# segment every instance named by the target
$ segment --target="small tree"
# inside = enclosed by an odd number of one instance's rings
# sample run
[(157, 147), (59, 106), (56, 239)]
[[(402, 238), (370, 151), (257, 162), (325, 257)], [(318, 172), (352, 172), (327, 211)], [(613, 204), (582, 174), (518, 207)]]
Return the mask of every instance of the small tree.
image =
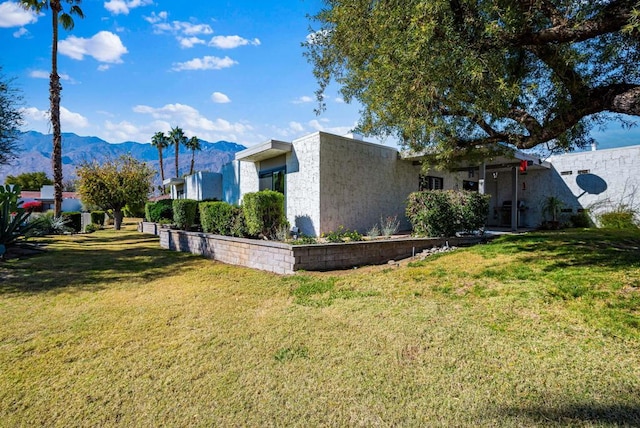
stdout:
[(16, 176), (9, 175), (6, 177), (5, 184), (14, 185), (19, 185), (23, 190), (30, 191), (37, 191), (41, 189), (43, 185), (50, 185), (54, 184), (52, 180), (48, 178), (45, 172), (41, 171), (39, 172), (33, 172), (23, 173)]
[(95, 162), (84, 162), (75, 170), (78, 177), (78, 191), (83, 202), (96, 205), (104, 209), (109, 209), (113, 211), (115, 229), (120, 230), (123, 216), (123, 210), (127, 204), (145, 204), (152, 187), (152, 179), (155, 173), (146, 163), (137, 160), (129, 155), (124, 155), (114, 160), (108, 160), (102, 164)]
[(21, 100), (20, 94), (11, 85), (13, 79), (6, 79), (1, 73), (2, 69), (0, 66), (0, 165), (7, 164), (16, 157), (18, 149), (16, 142), (19, 127), (22, 125), (22, 114), (19, 108), (19, 104)]

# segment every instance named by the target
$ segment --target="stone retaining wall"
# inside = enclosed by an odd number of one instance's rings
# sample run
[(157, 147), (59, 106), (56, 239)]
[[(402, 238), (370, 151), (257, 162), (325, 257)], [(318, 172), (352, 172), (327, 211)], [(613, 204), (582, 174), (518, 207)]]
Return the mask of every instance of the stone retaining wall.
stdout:
[[(477, 243), (482, 239), (477, 237), (463, 238), (401, 238), (334, 244), (291, 245), (279, 242), (239, 238), (202, 233), (156, 228), (160, 238), (160, 244), (162, 248), (202, 255), (221, 262), (253, 268), (281, 274), (291, 274), (298, 270), (321, 271), (343, 269), (359, 266), (381, 264), (410, 257), (430, 248), (443, 246), (447, 243), (452, 246), (463, 246)], [(151, 233), (152, 228), (143, 224), (138, 227), (141, 232)]]

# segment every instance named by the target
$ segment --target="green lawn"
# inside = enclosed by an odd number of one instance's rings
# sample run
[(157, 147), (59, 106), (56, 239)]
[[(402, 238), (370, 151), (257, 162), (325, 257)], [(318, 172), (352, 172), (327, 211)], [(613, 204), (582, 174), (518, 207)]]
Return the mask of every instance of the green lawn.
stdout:
[(156, 238), (136, 233), (131, 223), (121, 232), (105, 230), (93, 234), (48, 238), (46, 253), (0, 264), (0, 426), (305, 426), (640, 426), (640, 234), (593, 231), (573, 231), (513, 236), (398, 267), (382, 266), (327, 273), (301, 273), (286, 277), (217, 263), (200, 257), (160, 249)]

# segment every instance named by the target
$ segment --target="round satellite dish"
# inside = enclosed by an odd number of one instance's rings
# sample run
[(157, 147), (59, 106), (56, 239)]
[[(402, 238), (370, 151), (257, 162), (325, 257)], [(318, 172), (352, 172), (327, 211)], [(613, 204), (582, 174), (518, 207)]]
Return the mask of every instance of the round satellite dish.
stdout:
[(589, 174), (581, 174), (576, 177), (576, 182), (579, 187), (585, 192), (590, 194), (597, 195), (602, 193), (607, 190), (607, 185), (606, 181), (599, 176), (593, 174), (587, 173)]

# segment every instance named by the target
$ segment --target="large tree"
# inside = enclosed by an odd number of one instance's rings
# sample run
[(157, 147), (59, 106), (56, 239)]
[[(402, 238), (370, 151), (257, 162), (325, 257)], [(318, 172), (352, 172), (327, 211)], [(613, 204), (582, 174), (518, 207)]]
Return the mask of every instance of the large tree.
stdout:
[(22, 124), (22, 114), (19, 106), (22, 99), (20, 94), (17, 89), (13, 86), (13, 79), (5, 77), (2, 73), (2, 68), (0, 65), (0, 165), (8, 164), (13, 159), (17, 156), (18, 149), (17, 140), (20, 125)]
[(395, 136), (407, 147), (416, 150), (431, 148), (445, 160), (473, 152), (486, 155), (501, 150), (505, 144), (523, 150), (545, 144), (555, 149), (567, 149), (588, 144), (590, 127), (612, 116), (624, 121), (625, 115), (640, 116), (640, 55), (637, 19), (640, 13), (638, 0), (409, 0), (400, 2), (384, 0), (325, 0), (326, 7), (313, 18), (317, 26), (306, 42), (306, 53), (319, 83), (318, 98), (323, 109), (324, 92), (332, 81), (338, 82), (345, 101), (358, 100), (363, 107), (359, 130), (365, 134)]
[(163, 153), (164, 149), (168, 147), (169, 141), (166, 135), (162, 132), (156, 132), (153, 136), (151, 141), (151, 145), (157, 148), (158, 152), (160, 173), (161, 177), (161, 181), (164, 182), (165, 176), (164, 172)]
[(179, 150), (181, 145), (186, 145), (188, 140), (183, 131), (182, 128), (176, 126), (170, 130), (168, 137), (169, 141), (169, 144), (174, 146), (175, 152), (175, 177), (178, 178), (180, 177), (179, 172)]
[[(52, 50), (49, 94), (50, 104), (50, 116), (53, 132), (52, 166), (54, 185), (54, 213), (57, 217), (61, 213), (63, 185), (62, 156), (62, 143), (60, 117), (60, 103), (62, 87), (57, 69), (58, 43), (59, 24), (66, 30), (72, 30), (74, 26), (73, 15), (84, 19), (84, 15), (80, 7), (81, 0), (20, 0), (20, 4), (25, 8), (39, 13), (47, 9), (51, 11), (52, 27)], [(68, 10), (63, 9), (64, 4), (68, 5)]]
[(47, 185), (52, 185), (53, 181), (48, 177), (44, 171), (38, 172), (29, 172), (20, 174), (16, 176), (8, 175), (5, 180), (5, 184), (14, 185), (18, 185), (22, 190), (29, 191), (37, 191), (41, 190), (42, 186)]
[(152, 188), (152, 179), (155, 173), (147, 164), (139, 161), (129, 155), (124, 155), (114, 160), (108, 160), (100, 165), (97, 161), (90, 162), (86, 161), (76, 168), (76, 174), (78, 178), (78, 185), (77, 189), (83, 202), (101, 207), (103, 209), (113, 211), (115, 229), (120, 230), (125, 206), (143, 205), (147, 200)]
[(194, 136), (187, 140), (187, 141), (185, 145), (187, 149), (191, 150), (190, 172), (189, 175), (192, 175), (194, 172), (195, 157), (195, 153), (196, 151), (200, 151), (202, 149), (200, 141), (198, 137)]

